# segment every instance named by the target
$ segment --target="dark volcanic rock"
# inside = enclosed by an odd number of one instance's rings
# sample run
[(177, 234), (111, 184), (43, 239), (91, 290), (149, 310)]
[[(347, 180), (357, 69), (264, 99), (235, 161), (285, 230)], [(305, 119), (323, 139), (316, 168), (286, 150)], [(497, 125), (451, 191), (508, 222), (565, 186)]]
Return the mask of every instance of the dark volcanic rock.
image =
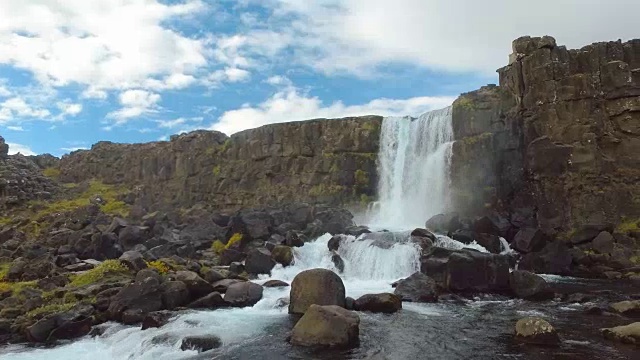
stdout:
[(120, 257), (120, 261), (126, 265), (132, 270), (137, 272), (148, 267), (144, 259), (140, 253), (136, 251), (127, 251)]
[(395, 289), (394, 294), (400, 297), (403, 301), (422, 302), (435, 302), (438, 300), (439, 292), (438, 286), (434, 280), (428, 276), (420, 272), (418, 272), (405, 279), (398, 281), (395, 285)]
[(57, 340), (73, 339), (86, 335), (90, 332), (92, 324), (92, 317), (93, 309), (90, 307), (84, 307), (80, 306), (65, 312), (54, 314), (44, 318), (27, 328), (27, 338), (32, 342), (53, 342)]
[(340, 255), (334, 252), (332, 255), (331, 260), (337, 270), (341, 273), (345, 272), (344, 271), (345, 265), (344, 261), (340, 256)]
[(271, 288), (272, 287), (288, 287), (289, 285), (289, 284), (283, 281), (277, 280), (269, 280), (263, 284), (263, 287)]
[(285, 236), (285, 242), (284, 244), (290, 247), (300, 247), (304, 245), (304, 240), (303, 235), (302, 235), (296, 231), (288, 231)]
[(516, 340), (521, 342), (538, 345), (557, 346), (561, 342), (556, 331), (553, 326), (543, 319), (539, 318), (523, 318), (516, 323), (516, 331), (515, 336)]
[(356, 346), (359, 342), (359, 326), (360, 320), (357, 314), (338, 306), (323, 306), (312, 304), (295, 326), (292, 333), (290, 342), (295, 345), (313, 347), (345, 348)]
[(231, 306), (240, 307), (252, 306), (262, 299), (263, 291), (263, 287), (260, 285), (246, 281), (248, 282), (241, 282), (233, 284), (228, 287), (224, 297), (224, 301)]
[(512, 245), (514, 249), (522, 253), (526, 253), (535, 252), (542, 250), (547, 242), (547, 238), (541, 230), (533, 228), (524, 228), (519, 230), (514, 239)]
[(530, 300), (545, 300), (553, 298), (554, 295), (547, 283), (542, 277), (526, 271), (516, 270), (511, 273), (509, 279), (509, 284), (513, 292), (520, 298)]
[(181, 346), (181, 350), (194, 350), (198, 352), (198, 353), (207, 351), (218, 348), (222, 346), (222, 342), (219, 337), (211, 335), (212, 336), (190, 336), (183, 339)]
[(191, 300), (191, 295), (187, 286), (184, 282), (178, 281), (168, 281), (162, 284), (161, 295), (163, 306), (167, 309), (172, 310), (176, 308), (181, 307), (187, 304)]
[(176, 280), (184, 283), (187, 287), (190, 293), (192, 298), (198, 298), (206, 295), (214, 291), (214, 287), (194, 272), (188, 271), (177, 271), (175, 277)]
[(355, 299), (354, 308), (359, 311), (365, 311), (377, 313), (393, 313), (402, 309), (402, 300), (400, 296), (388, 293), (382, 293), (378, 294), (372, 294), (364, 295), (356, 300)]
[(456, 213), (449, 213), (447, 214), (440, 214), (436, 215), (431, 218), (426, 222), (425, 227), (430, 230), (438, 233), (445, 234), (451, 233), (462, 228), (462, 224), (460, 221), (459, 215)]
[(159, 328), (167, 324), (172, 315), (170, 312), (166, 312), (158, 311), (160, 312), (155, 312), (147, 314), (142, 321), (142, 325), (141, 330), (145, 330), (151, 328)]
[(188, 308), (197, 309), (215, 309), (228, 306), (228, 304), (223, 298), (221, 294), (217, 292), (213, 292), (187, 305)]
[(297, 275), (291, 284), (290, 296), (289, 313), (296, 314), (304, 314), (312, 304), (323, 305), (336, 305), (341, 307), (345, 307), (345, 288), (341, 278), (332, 271), (324, 269), (312, 269), (301, 272)]
[(509, 257), (502, 255), (483, 253), (471, 250), (452, 250), (435, 247), (423, 256), (421, 271), (431, 277), (443, 288), (452, 291), (491, 292), (500, 292), (509, 289)]
[(286, 267), (292, 264), (294, 259), (293, 252), (292, 248), (288, 246), (282, 245), (276, 245), (271, 251), (272, 258), (278, 263)]
[(111, 319), (118, 321), (123, 321), (123, 315), (125, 311), (139, 311), (142, 315), (156, 311), (161, 310), (163, 306), (162, 297), (162, 290), (160, 285), (156, 279), (152, 278), (148, 278), (143, 281), (134, 283), (126, 286), (115, 295), (111, 300), (108, 310)]
[(566, 275), (571, 272), (572, 256), (570, 251), (566, 245), (558, 241), (547, 244), (543, 250), (527, 254), (523, 257), (519, 264), (519, 269), (540, 273)]
[(344, 239), (345, 238), (343, 235), (339, 234), (340, 235), (335, 235), (329, 240), (328, 245), (328, 249), (331, 251), (337, 251), (339, 248), (341, 243)]
[(269, 274), (273, 268), (276, 264), (276, 260), (272, 259), (272, 254), (265, 248), (260, 249), (254, 249), (249, 252), (245, 261), (245, 267), (247, 272), (251, 274)]

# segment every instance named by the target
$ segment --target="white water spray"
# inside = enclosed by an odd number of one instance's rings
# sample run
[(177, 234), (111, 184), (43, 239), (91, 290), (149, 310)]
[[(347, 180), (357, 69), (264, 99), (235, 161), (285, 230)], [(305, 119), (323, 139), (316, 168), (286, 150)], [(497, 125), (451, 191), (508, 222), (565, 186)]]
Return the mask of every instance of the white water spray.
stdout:
[(372, 208), (374, 212), (371, 223), (391, 229), (406, 229), (424, 226), (424, 222), (430, 217), (446, 210), (449, 202), (449, 169), (451, 160), (453, 135), (451, 107), (426, 113), (415, 119), (407, 117), (389, 117), (384, 119), (382, 124), (379, 155), (379, 202)]

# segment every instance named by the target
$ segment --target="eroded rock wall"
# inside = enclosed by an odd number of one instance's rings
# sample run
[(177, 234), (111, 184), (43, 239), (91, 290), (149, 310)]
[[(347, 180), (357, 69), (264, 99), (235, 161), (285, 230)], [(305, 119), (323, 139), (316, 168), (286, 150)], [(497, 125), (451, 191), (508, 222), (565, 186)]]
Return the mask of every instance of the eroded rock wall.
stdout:
[(570, 50), (556, 44), (551, 37), (536, 38), (524, 37), (514, 41), (509, 65), (499, 70), (500, 87), (489, 87), (461, 96), (454, 104), (453, 115), (455, 138), (452, 172), (454, 191), (454, 206), (463, 212), (476, 213), (486, 207), (499, 208), (531, 208), (540, 227), (548, 233), (570, 232), (584, 224), (615, 224), (640, 218), (640, 40), (595, 43), (578, 50)]
[(345, 204), (366, 201), (374, 196), (377, 181), (376, 160), (382, 118), (377, 116), (339, 119), (322, 119), (269, 125), (235, 134), (230, 137), (218, 132), (200, 131), (172, 137), (170, 141), (141, 144), (119, 144), (104, 142), (94, 145), (91, 150), (75, 152), (62, 158), (60, 165), (61, 181), (76, 182), (96, 178), (106, 183), (130, 185), (139, 195), (138, 204), (146, 209), (162, 205), (188, 207), (200, 203), (219, 209), (231, 209), (299, 201)]

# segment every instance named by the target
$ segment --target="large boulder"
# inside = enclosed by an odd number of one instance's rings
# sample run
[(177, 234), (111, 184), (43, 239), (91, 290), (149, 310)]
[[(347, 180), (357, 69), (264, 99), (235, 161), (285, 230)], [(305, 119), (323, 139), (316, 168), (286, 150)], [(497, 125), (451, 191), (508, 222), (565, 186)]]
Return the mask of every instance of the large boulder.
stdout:
[(304, 235), (299, 233), (300, 232), (292, 230), (287, 232), (285, 236), (285, 240), (284, 244), (287, 246), (292, 247), (300, 247), (304, 246), (305, 240)]
[(119, 259), (123, 263), (127, 266), (133, 271), (137, 272), (148, 267), (143, 257), (139, 252), (135, 251), (127, 251), (121, 255)]
[(80, 306), (80, 305), (68, 311), (54, 314), (46, 317), (38, 321), (34, 324), (28, 327), (26, 331), (27, 338), (32, 342), (53, 342), (57, 340), (66, 340), (81, 337), (88, 334), (91, 329), (93, 319), (91, 316), (93, 312), (93, 308), (89, 306)]
[(401, 280), (396, 283), (394, 294), (400, 297), (402, 301), (421, 302), (435, 302), (438, 300), (439, 290), (438, 286), (434, 279), (433, 279), (427, 275), (420, 272), (416, 272), (406, 279)]
[(346, 233), (347, 229), (354, 226), (353, 215), (348, 210), (341, 208), (329, 208), (331, 207), (324, 208), (317, 206), (313, 215), (315, 220), (320, 220), (322, 224), (322, 231), (333, 235)]
[(225, 293), (230, 286), (243, 281), (236, 279), (223, 279), (212, 284), (213, 290), (220, 293)]
[(548, 345), (550, 346), (559, 345), (560, 341), (557, 332), (552, 325), (545, 320), (540, 318), (523, 318), (516, 323), (515, 332), (515, 339), (520, 342), (538, 345)]
[(253, 249), (249, 252), (245, 261), (245, 267), (247, 272), (251, 274), (269, 274), (273, 268), (276, 264), (276, 261), (272, 257), (271, 252), (265, 248), (258, 249)]
[(196, 309), (216, 309), (222, 307), (224, 307), (228, 305), (226, 301), (225, 301), (220, 293), (216, 292), (213, 292), (191, 303), (186, 307)]
[(608, 339), (623, 342), (621, 343), (636, 344), (636, 345), (640, 344), (640, 322), (636, 322), (628, 325), (609, 328), (601, 329), (603, 336)]
[(547, 244), (541, 251), (526, 254), (521, 260), (519, 264), (519, 269), (531, 271), (537, 273), (553, 274), (562, 275), (567, 275), (571, 273), (571, 269), (573, 258), (571, 252), (567, 246), (567, 245), (559, 241), (555, 241)]
[(181, 350), (185, 351), (188, 350), (193, 350), (198, 352), (198, 353), (207, 351), (218, 348), (222, 346), (222, 342), (219, 337), (210, 335), (211, 336), (191, 336), (185, 337), (182, 341), (181, 346)]
[(111, 300), (108, 310), (110, 318), (117, 321), (123, 321), (123, 314), (125, 311), (138, 312), (141, 314), (145, 314), (156, 311), (161, 310), (163, 306), (162, 297), (162, 289), (157, 279), (153, 278), (148, 278), (140, 282), (136, 282), (126, 286), (119, 291)]
[(499, 236), (493, 234), (479, 233), (474, 233), (474, 239), (478, 244), (482, 246), (490, 252), (496, 254), (500, 254), (502, 250), (502, 243)]
[(602, 231), (604, 232), (600, 232), (592, 242), (591, 247), (597, 252), (601, 254), (611, 254), (614, 249), (614, 243), (615, 241), (613, 236), (607, 231)]
[(292, 264), (294, 259), (293, 252), (292, 248), (288, 246), (282, 245), (276, 245), (271, 252), (272, 258), (278, 263), (286, 267)]
[(445, 234), (452, 233), (462, 228), (462, 224), (460, 221), (459, 215), (456, 213), (449, 213), (445, 214), (439, 214), (432, 217), (426, 221), (425, 227), (430, 230), (434, 232)]
[(255, 210), (243, 210), (231, 218), (229, 224), (229, 229), (231, 233), (239, 233), (244, 235), (243, 240), (245, 241), (258, 240), (267, 240), (273, 231), (274, 224), (272, 216), (267, 213), (267, 212)]
[(324, 269), (311, 269), (298, 273), (291, 284), (290, 296), (289, 313), (296, 314), (304, 314), (312, 304), (321, 305), (336, 305), (341, 307), (345, 307), (345, 288), (341, 278), (332, 271)]
[(191, 300), (191, 295), (188, 288), (186, 284), (180, 281), (168, 281), (162, 284), (161, 295), (162, 302), (165, 309), (172, 310), (185, 305)]
[(239, 262), (245, 259), (246, 255), (246, 254), (241, 251), (237, 249), (231, 248), (222, 251), (220, 255), (219, 262), (219, 264), (223, 266), (227, 266), (235, 262)]
[(396, 295), (388, 293), (382, 293), (378, 294), (370, 294), (364, 295), (357, 299), (354, 304), (355, 310), (362, 311), (366, 311), (376, 313), (393, 313), (402, 309), (402, 299)]
[(190, 271), (178, 271), (175, 275), (175, 279), (184, 283), (187, 287), (190, 293), (192, 298), (199, 298), (208, 294), (214, 291), (214, 289), (212, 285), (200, 277), (197, 273)]
[(640, 317), (640, 300), (629, 300), (627, 301), (623, 301), (611, 304), (610, 306), (611, 310), (617, 313), (630, 317)]
[(359, 326), (360, 320), (357, 314), (338, 306), (323, 306), (312, 304), (293, 329), (290, 342), (295, 345), (310, 347), (346, 348), (356, 346), (359, 344)]
[(528, 271), (516, 270), (511, 273), (509, 279), (509, 284), (511, 289), (518, 298), (530, 300), (546, 300), (552, 298), (554, 295), (546, 281), (541, 277)]
[(133, 249), (136, 245), (143, 244), (149, 237), (148, 230), (149, 229), (145, 227), (129, 225), (124, 227), (119, 231), (118, 236), (119, 242), (122, 247), (125, 251)]
[(262, 299), (263, 292), (263, 288), (261, 285), (250, 282), (241, 282), (230, 285), (227, 289), (224, 298), (225, 302), (231, 306), (236, 307), (243, 307), (252, 306)]
[(488, 292), (501, 292), (509, 289), (509, 257), (502, 255), (483, 253), (468, 249), (458, 250), (452, 250), (433, 246), (423, 257), (420, 271), (429, 275), (443, 288), (451, 291)]
[(526, 253), (535, 252), (542, 250), (547, 242), (547, 238), (542, 231), (536, 228), (524, 228), (519, 230), (514, 239), (512, 245), (514, 249), (522, 253)]

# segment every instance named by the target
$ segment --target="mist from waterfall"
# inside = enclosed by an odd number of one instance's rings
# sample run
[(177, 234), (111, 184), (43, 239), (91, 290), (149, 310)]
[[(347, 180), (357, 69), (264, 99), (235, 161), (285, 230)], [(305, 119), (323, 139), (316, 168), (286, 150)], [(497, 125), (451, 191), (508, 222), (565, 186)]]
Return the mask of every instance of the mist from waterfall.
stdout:
[(379, 201), (373, 206), (370, 222), (378, 227), (393, 229), (408, 229), (414, 227), (423, 227), (426, 220), (430, 217), (446, 210), (449, 204), (449, 171), (451, 160), (453, 137), (451, 106), (443, 109), (428, 112), (416, 118), (406, 117), (388, 117), (383, 120), (378, 159), (379, 182), (378, 189)]

